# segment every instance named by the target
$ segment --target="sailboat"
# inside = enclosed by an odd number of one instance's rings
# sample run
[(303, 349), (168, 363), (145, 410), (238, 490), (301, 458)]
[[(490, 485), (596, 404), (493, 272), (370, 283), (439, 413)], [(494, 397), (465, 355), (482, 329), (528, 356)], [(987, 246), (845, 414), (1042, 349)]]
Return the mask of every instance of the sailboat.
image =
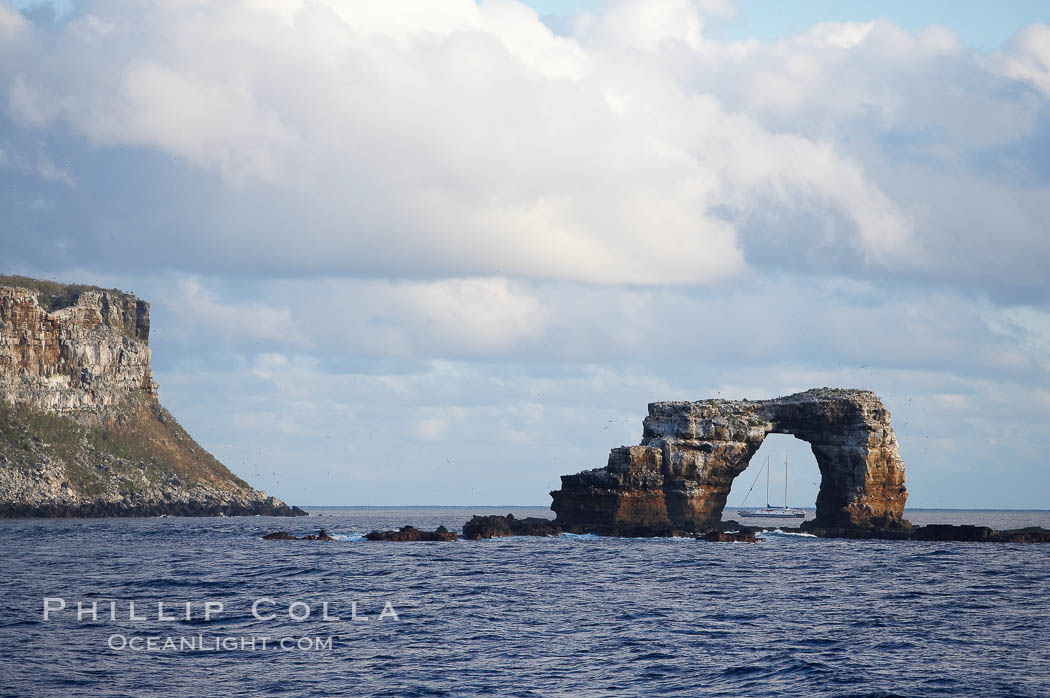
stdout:
[(770, 479), (769, 456), (764, 467), (766, 471), (766, 505), (765, 509), (738, 510), (738, 514), (742, 517), (781, 518), (804, 518), (806, 513), (802, 510), (788, 507), (787, 500), (788, 458), (786, 454), (785, 459), (785, 476), (784, 507), (774, 507), (769, 504), (769, 485)]

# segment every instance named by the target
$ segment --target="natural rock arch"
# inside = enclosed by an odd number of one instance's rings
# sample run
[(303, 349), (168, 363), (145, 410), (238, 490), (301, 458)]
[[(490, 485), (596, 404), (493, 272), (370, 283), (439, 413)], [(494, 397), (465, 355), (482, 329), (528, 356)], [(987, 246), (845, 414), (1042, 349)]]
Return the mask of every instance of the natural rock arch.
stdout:
[(641, 445), (612, 449), (607, 467), (562, 477), (562, 489), (551, 493), (558, 522), (577, 525), (620, 528), (643, 527), (679, 527), (701, 529), (719, 523), (734, 478), (742, 473), (768, 433), (786, 433), (809, 442), (821, 473), (816, 520), (809, 525), (821, 527), (886, 527), (900, 525), (907, 496), (904, 470), (888, 411), (871, 391), (821, 388), (771, 400), (753, 401), (716, 400), (650, 403)]

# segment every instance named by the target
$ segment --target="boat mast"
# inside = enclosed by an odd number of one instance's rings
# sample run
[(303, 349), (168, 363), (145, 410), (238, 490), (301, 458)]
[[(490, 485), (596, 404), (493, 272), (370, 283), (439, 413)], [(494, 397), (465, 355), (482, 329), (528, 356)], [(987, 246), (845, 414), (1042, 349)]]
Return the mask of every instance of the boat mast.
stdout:
[(786, 453), (785, 458), (785, 492), (784, 505), (785, 509), (788, 508), (788, 486), (787, 482), (788, 476), (788, 456)]
[(769, 460), (770, 458), (767, 454), (766, 473), (767, 477), (766, 498), (766, 507), (767, 509), (771, 508), (769, 502), (769, 495), (770, 475)]

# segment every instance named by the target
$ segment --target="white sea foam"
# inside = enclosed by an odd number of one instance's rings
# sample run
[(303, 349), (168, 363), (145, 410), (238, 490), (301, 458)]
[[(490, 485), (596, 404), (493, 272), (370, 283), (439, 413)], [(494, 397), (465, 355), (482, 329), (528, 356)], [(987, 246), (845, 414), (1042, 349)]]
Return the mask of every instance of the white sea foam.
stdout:
[(337, 541), (352, 542), (360, 541), (365, 540), (364, 535), (359, 533), (347, 534), (337, 534), (333, 533), (329, 535)]
[(814, 538), (818, 537), (812, 534), (797, 532), (790, 532), (779, 529), (775, 529), (771, 531), (761, 532), (755, 534), (759, 537), (774, 536), (801, 537), (810, 538)]

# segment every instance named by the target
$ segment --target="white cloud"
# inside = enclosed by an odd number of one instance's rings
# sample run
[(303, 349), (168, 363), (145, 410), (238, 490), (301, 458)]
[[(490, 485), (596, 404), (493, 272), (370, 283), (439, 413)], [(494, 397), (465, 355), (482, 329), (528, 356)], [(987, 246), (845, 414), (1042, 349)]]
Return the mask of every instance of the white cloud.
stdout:
[(828, 46), (843, 49), (851, 49), (857, 47), (868, 37), (875, 25), (874, 22), (859, 23), (855, 22), (823, 22), (816, 25), (796, 40), (818, 46)]
[[(252, 480), (298, 502), (390, 502), (390, 491), (404, 492), (400, 501), (540, 501), (562, 473), (601, 465), (610, 446), (636, 442), (645, 401), (770, 396), (824, 384), (873, 388), (893, 409), (915, 501), (934, 504), (935, 471), (967, 472), (951, 484), (955, 505), (1021, 502), (1045, 502), (1047, 491), (1017, 485), (1042, 472), (1050, 358), (1047, 213), (1050, 209), (1047, 25), (1032, 25), (994, 55), (974, 52), (943, 26), (908, 33), (891, 22), (825, 23), (783, 41), (720, 43), (704, 35), (704, 15), (724, 16), (733, 9), (723, 1), (622, 0), (581, 16), (564, 35), (555, 35), (522, 3), (440, 0), (149, 3), (87, 0), (58, 25), (35, 26), (0, 0), (0, 197), (8, 205), (0, 234), (5, 257), (43, 273), (75, 267), (65, 278), (130, 288), (154, 303), (154, 355), (163, 396), (196, 435), (236, 451), (235, 470), (262, 458), (281, 481)], [(476, 495), (441, 490), (466, 482), (480, 487)]]
[(59, 182), (72, 187), (75, 183), (71, 170), (67, 167), (55, 164), (48, 155), (44, 142), (35, 143), (20, 143), (9, 149), (0, 148), (0, 168), (12, 168), (19, 172), (30, 175), (49, 182)]
[(550, 310), (533, 296), (503, 279), (467, 279), (425, 283), (370, 284), (366, 292), (374, 298), (373, 310), (379, 310), (406, 328), (420, 329), (423, 335), (415, 338), (417, 351), (431, 343), (460, 342), (473, 347), (481, 353), (502, 352), (512, 349), (514, 342), (534, 336), (542, 331)]
[(1043, 23), (1035, 23), (1018, 33), (1006, 46), (1002, 58), (1002, 70), (1005, 75), (1030, 82), (1045, 95), (1050, 96), (1050, 25)]
[(958, 394), (947, 393), (945, 394), (936, 394), (931, 397), (938, 407), (944, 410), (955, 411), (960, 411), (972, 409), (973, 407), (969, 396)]
[(656, 51), (666, 42), (679, 42), (693, 49), (700, 48), (702, 41), (701, 33), (703, 21), (697, 8), (690, 0), (665, 0), (658, 2), (642, 2), (635, 0), (620, 0), (612, 3), (598, 15), (586, 13), (577, 19), (578, 32), (591, 41), (597, 41), (604, 46), (614, 50), (623, 47), (645, 51)]
[[(163, 310), (177, 322), (176, 328), (159, 328), (165, 341), (177, 342), (195, 351), (205, 348), (258, 351), (260, 346), (284, 352), (354, 353), (375, 356), (426, 358), (438, 356), (500, 357), (516, 355), (522, 346), (544, 336), (554, 310), (549, 297), (541, 298), (533, 288), (501, 278), (453, 279), (425, 282), (374, 280), (314, 280), (257, 287), (255, 297), (247, 300), (236, 286), (197, 278), (171, 277), (138, 292), (161, 299)], [(266, 353), (266, 362), (288, 359), (280, 353)], [(251, 372), (261, 378), (270, 371), (257, 365)]]
[(269, 380), (278, 374), (283, 374), (287, 373), (289, 362), (287, 356), (277, 353), (262, 353), (257, 356), (250, 370), (251, 375), (264, 380)]
[(436, 441), (442, 439), (448, 431), (450, 425), (447, 419), (443, 417), (431, 417), (424, 419), (418, 420), (413, 423), (412, 430), (415, 436), (423, 440), (432, 441)]
[[(381, 280), (321, 280), (287, 281), (251, 290), (252, 301), (241, 300), (235, 287), (208, 279), (174, 279), (150, 292), (162, 297), (184, 298), (179, 304), (167, 303), (182, 325), (177, 333), (167, 332), (166, 341), (181, 342), (181, 351), (218, 350), (254, 353), (261, 350), (279, 357), (307, 353), (316, 357), (368, 356), (423, 361), (435, 359), (500, 361), (593, 362), (623, 361), (644, 357), (645, 361), (726, 363), (756, 366), (785, 363), (803, 366), (836, 365), (871, 369), (938, 369), (973, 378), (1043, 383), (1050, 369), (1050, 314), (1025, 305), (1005, 307), (952, 292), (902, 285), (890, 292), (879, 284), (848, 279), (817, 280), (779, 276), (716, 289), (669, 287), (613, 287), (564, 282), (514, 282), (499, 278), (404, 282)], [(393, 380), (387, 387), (395, 393), (402, 388)], [(254, 369), (269, 373), (268, 364)]]
[(6, 37), (12, 37), (19, 32), (23, 31), (28, 27), (29, 23), (19, 12), (6, 3), (0, 4), (0, 31)]
[(245, 342), (278, 342), (283, 345), (300, 349), (308, 347), (310, 343), (305, 334), (294, 325), (292, 308), (279, 308), (257, 302), (235, 303), (226, 303), (206, 288), (196, 279), (185, 279), (178, 283), (176, 290), (163, 301), (186, 328), (198, 331), (202, 330), (226, 339), (233, 338)]
[(669, 51), (686, 66), (710, 60), (699, 12), (686, 0), (626, 0), (613, 4), (575, 37), (557, 37), (520, 3), (450, 0), (438, 3), (304, 2), (300, 3), (204, 2), (183, 4), (84, 3), (81, 16), (57, 30), (34, 30), (25, 50), (4, 72), (8, 109), (22, 127), (43, 130), (63, 122), (98, 146), (146, 147), (223, 177), (227, 187), (218, 202), (238, 207), (237, 212), (217, 211), (213, 225), (235, 224), (217, 241), (211, 229), (188, 230), (185, 243), (226, 264), (249, 263), (231, 249), (252, 248), (250, 260), (302, 271), (418, 273), (454, 276), (496, 273), (608, 283), (716, 283), (747, 272), (738, 227), (740, 219), (774, 201), (777, 207), (846, 220), (853, 229), (842, 240), (867, 266), (886, 266), (909, 251), (910, 218), (832, 141), (772, 131), (668, 71)]

